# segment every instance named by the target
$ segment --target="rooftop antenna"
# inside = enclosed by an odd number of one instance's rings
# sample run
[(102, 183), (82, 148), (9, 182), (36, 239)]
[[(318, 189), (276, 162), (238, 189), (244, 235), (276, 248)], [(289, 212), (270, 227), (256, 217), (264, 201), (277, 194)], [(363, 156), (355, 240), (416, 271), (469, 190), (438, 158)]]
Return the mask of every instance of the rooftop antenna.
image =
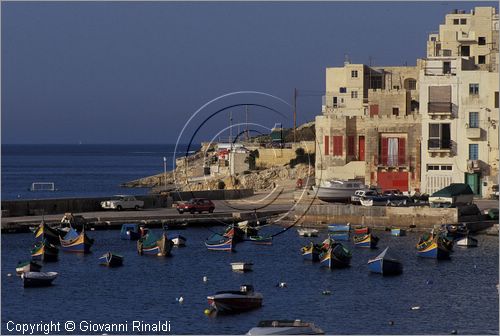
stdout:
[(350, 64), (349, 54), (348, 56), (347, 52), (345, 55), (344, 53), (344, 65), (346, 65)]

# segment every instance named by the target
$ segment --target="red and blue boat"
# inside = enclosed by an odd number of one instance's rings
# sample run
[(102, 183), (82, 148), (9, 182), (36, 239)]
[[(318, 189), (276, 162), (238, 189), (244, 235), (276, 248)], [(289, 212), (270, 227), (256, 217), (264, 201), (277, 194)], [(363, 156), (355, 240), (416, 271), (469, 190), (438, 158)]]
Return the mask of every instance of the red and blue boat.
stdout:
[(70, 229), (64, 238), (60, 238), (61, 248), (64, 252), (83, 253), (90, 253), (90, 249), (94, 241), (86, 235), (85, 230), (83, 230), (79, 234), (75, 229), (71, 228)]
[(384, 275), (398, 275), (402, 273), (403, 269), (402, 263), (395, 259), (390, 258), (386, 257), (387, 252), (388, 250), (388, 246), (381, 254), (374, 258), (368, 261), (368, 267), (370, 271), (374, 273), (378, 273)]
[(356, 247), (372, 248), (372, 249), (376, 248), (377, 242), (378, 244), (379, 238), (375, 236), (374, 236), (370, 233), (362, 236), (355, 236), (354, 235), (353, 240)]
[(234, 238), (232, 237), (227, 237), (219, 234), (215, 234), (205, 241), (205, 244), (208, 250), (223, 251), (233, 251), (234, 247)]
[(161, 236), (162, 237), (158, 239), (152, 232), (150, 232), (140, 239), (138, 240), (137, 245), (138, 255), (151, 255), (164, 257), (170, 255), (173, 246), (173, 242), (168, 238), (166, 233), (167, 232), (163, 231)]
[(320, 255), (320, 262), (322, 266), (326, 266), (331, 269), (334, 268), (344, 268), (350, 266), (350, 262), (352, 257), (352, 253), (346, 247), (339, 243), (333, 242), (327, 250)]
[(31, 251), (31, 256), (32, 260), (39, 260), (45, 262), (57, 261), (59, 249), (55, 245), (51, 244), (44, 240), (41, 241), (36, 243)]
[(354, 234), (357, 235), (364, 235), (370, 233), (370, 229), (368, 227), (364, 226), (358, 226), (354, 228)]

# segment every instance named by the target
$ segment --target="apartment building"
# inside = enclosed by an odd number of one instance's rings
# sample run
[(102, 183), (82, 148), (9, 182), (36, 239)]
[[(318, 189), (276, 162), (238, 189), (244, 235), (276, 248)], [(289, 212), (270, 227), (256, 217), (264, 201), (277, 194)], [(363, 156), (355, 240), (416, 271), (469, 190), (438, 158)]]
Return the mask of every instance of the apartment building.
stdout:
[(430, 34), (427, 43), (427, 58), (422, 61), (418, 79), (420, 94), (420, 111), (422, 118), (421, 186), (423, 192), (432, 193), (452, 183), (468, 183), (476, 195), (488, 198), (491, 194), (491, 187), (498, 182), (498, 162), (499, 158), (498, 135), (499, 108), (498, 45), (498, 15), (493, 7), (477, 7), (469, 12), (457, 10), (446, 16), (445, 23), (439, 26), (439, 32)]

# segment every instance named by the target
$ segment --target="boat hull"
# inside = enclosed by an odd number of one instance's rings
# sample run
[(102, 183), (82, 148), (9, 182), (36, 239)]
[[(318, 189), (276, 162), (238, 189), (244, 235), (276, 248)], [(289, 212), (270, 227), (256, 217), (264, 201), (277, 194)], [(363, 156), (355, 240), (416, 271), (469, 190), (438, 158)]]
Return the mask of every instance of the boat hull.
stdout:
[(39, 272), (26, 272), (21, 275), (21, 276), (23, 280), (23, 285), (25, 288), (28, 287), (42, 287), (51, 286), (53, 281), (57, 276), (58, 274), (55, 272), (45, 272), (47, 273)]
[(420, 248), (417, 252), (419, 257), (427, 258), (442, 259), (449, 259), (450, 252), (449, 251), (439, 247), (437, 243), (433, 240), (431, 243), (424, 247)]
[(161, 238), (155, 241), (150, 245), (145, 245), (142, 239), (137, 242), (137, 250), (139, 255), (149, 255), (163, 257), (170, 256), (173, 245), (172, 241), (167, 237), (165, 233), (163, 233)]
[(321, 186), (319, 187), (313, 186), (313, 192), (316, 197), (323, 201), (330, 202), (345, 202), (347, 203), (351, 201), (351, 196), (355, 195), (355, 191), (360, 190), (359, 186), (352, 188), (346, 188), (338, 189), (340, 188), (325, 187)]
[(342, 245), (338, 244), (322, 254), (320, 257), (320, 262), (322, 266), (326, 266), (331, 269), (334, 268), (345, 268), (350, 266), (351, 255)]
[(208, 250), (219, 251), (225, 251), (229, 252), (233, 251), (233, 238), (229, 238), (225, 237), (217, 241), (209, 240), (205, 242), (205, 244)]
[(243, 312), (259, 308), (262, 306), (262, 302), (263, 300), (261, 296), (249, 296), (241, 295), (241, 297), (227, 297), (223, 295), (217, 295), (208, 297), (208, 302), (217, 312), (222, 313), (236, 313)]
[(337, 232), (335, 233), (330, 233), (329, 235), (333, 240), (340, 241), (349, 241), (349, 233), (347, 232), (343, 233)]
[(356, 247), (369, 248), (373, 249), (377, 246), (379, 239), (371, 234), (368, 234), (363, 236), (354, 238), (354, 243)]
[(31, 256), (32, 260), (47, 262), (54, 262), (58, 260), (58, 255), (59, 249), (54, 245), (50, 244), (46, 242), (40, 242), (36, 244), (35, 245), (31, 252)]
[(478, 240), (474, 238), (470, 237), (466, 237), (456, 241), (456, 245), (462, 247), (477, 247), (478, 245)]
[(110, 253), (106, 253), (106, 254), (100, 257), (99, 260), (99, 264), (104, 266), (111, 267), (115, 267), (122, 266), (123, 264), (123, 258), (122, 256)]
[(247, 263), (240, 262), (236, 263), (231, 263), (232, 270), (236, 272), (244, 272), (251, 271), (252, 269), (253, 264), (251, 263)]

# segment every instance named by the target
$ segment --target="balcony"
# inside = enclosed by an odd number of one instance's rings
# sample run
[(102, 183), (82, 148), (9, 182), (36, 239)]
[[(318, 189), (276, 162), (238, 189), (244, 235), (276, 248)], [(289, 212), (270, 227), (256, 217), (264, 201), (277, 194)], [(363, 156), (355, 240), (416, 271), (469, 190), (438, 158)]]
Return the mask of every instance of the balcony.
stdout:
[(443, 153), (451, 152), (452, 147), (451, 144), (451, 140), (437, 139), (428, 139), (428, 151), (431, 152), (445, 152)]
[(457, 72), (457, 68), (456, 67), (452, 67), (448, 68), (442, 66), (438, 66), (430, 67), (432, 66), (427, 66), (424, 68), (424, 72), (426, 76), (441, 76), (448, 75), (455, 76)]
[(428, 114), (431, 115), (438, 115), (451, 116), (452, 114), (453, 107), (451, 102), (429, 102), (428, 105)]
[(407, 162), (406, 157), (397, 155), (397, 154), (393, 155), (387, 154), (389, 155), (381, 155), (378, 159), (375, 159), (378, 166), (393, 167), (404, 166), (408, 166)]
[(477, 139), (481, 137), (481, 128), (477, 127), (467, 127), (466, 130), (466, 137), (470, 139)]

